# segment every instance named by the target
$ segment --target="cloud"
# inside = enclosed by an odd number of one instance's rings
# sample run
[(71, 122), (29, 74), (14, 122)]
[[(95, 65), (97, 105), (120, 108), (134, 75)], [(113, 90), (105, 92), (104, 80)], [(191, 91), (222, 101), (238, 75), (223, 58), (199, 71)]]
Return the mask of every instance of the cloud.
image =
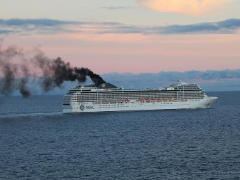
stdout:
[(7, 19), (9, 20), (0, 19), (0, 25), (11, 26), (24, 26), (28, 25), (43, 26), (54, 26), (66, 24), (79, 24), (79, 22), (71, 21), (64, 21), (48, 19)]
[(185, 25), (153, 26), (155, 27), (143, 26), (130, 25), (114, 22), (91, 22), (69, 21), (65, 21), (46, 19), (14, 19), (4, 20), (0, 19), (0, 34), (25, 33), (57, 33), (61, 32), (74, 33), (81, 33), (104, 34), (145, 34), (143, 35), (152, 34), (215, 34), (221, 33), (226, 34), (232, 34), (237, 32), (240, 28), (240, 19), (228, 19), (223, 21), (202, 23)]
[[(197, 83), (208, 90), (216, 91), (217, 90), (240, 90), (240, 84), (239, 86), (240, 78), (240, 70), (224, 70), (220, 71), (213, 70), (209, 71), (197, 71), (175, 72), (170, 72), (148, 73), (137, 74), (127, 73), (122, 74), (118, 73), (112, 73), (104, 74), (103, 77), (106, 81), (114, 84), (120, 87), (131, 88), (157, 88), (167, 86), (174, 83), (178, 80), (180, 80), (191, 83)], [(141, 79), (141, 83), (139, 83), (139, 79)]]
[(238, 29), (240, 29), (240, 19), (229, 19), (223, 21), (215, 22), (203, 23), (184, 25), (180, 25), (160, 26), (148, 27), (129, 25), (120, 24), (116, 24), (108, 26), (106, 26), (102, 30), (100, 27), (98, 33), (113, 33), (124, 34), (129, 33), (129, 34), (133, 33), (146, 34), (209, 34), (213, 33), (217, 34), (221, 33), (226, 34), (231, 34), (237, 32)]
[(228, 20), (216, 22), (204, 23), (195, 24), (185, 25), (174, 25), (162, 27), (153, 28), (159, 33), (170, 34), (175, 34), (198, 33), (226, 33), (230, 34), (236, 32), (240, 27), (240, 19), (228, 19)]
[(14, 32), (15, 31), (7, 30), (0, 30), (0, 34), (9, 34)]
[(43, 33), (50, 33), (66, 31), (70, 31), (70, 29), (65, 28), (65, 26), (70, 25), (77, 25), (81, 24), (81, 22), (69, 21), (64, 21), (49, 19), (10, 19), (4, 20), (6, 19), (0, 19), (0, 34), (4, 34), (21, 33), (29, 33), (34, 32)]
[(165, 12), (176, 13), (193, 16), (205, 16), (213, 13), (220, 9), (225, 7), (234, 0), (139, 0), (139, 4), (145, 8), (161, 12)]

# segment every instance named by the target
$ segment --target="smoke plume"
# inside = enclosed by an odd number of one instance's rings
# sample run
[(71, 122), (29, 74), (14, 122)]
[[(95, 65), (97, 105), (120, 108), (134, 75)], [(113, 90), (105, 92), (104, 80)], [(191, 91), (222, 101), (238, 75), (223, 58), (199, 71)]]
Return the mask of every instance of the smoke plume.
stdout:
[(9, 47), (3, 50), (0, 45), (0, 94), (5, 95), (9, 95), (15, 91), (19, 91), (23, 97), (27, 97), (31, 95), (31, 93), (28, 87), (31, 82), (37, 82), (43, 91), (43, 92), (47, 92), (57, 87), (61, 87), (65, 81), (72, 81), (85, 82), (88, 76), (92, 80), (95, 85), (98, 86), (106, 82), (97, 74), (96, 74), (87, 68), (72, 67), (69, 63), (64, 61), (59, 57), (55, 59), (51, 59), (45, 56), (42, 52), (38, 52), (32, 57), (28, 58), (23, 51), (18, 49), (15, 47)]

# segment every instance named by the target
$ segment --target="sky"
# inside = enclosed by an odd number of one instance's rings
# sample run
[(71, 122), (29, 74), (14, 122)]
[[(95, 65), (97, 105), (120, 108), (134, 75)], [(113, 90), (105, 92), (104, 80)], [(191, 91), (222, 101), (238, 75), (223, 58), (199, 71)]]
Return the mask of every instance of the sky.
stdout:
[(156, 73), (164, 71), (177, 71), (182, 72), (195, 70), (200, 71), (213, 70), (240, 69), (240, 0), (86, 0), (53, 0), (49, 1), (45, 0), (38, 1), (26, 0), (17, 1), (15, 0), (0, 0), (0, 40), (2, 48), (9, 46), (16, 46), (28, 51), (38, 48), (42, 50), (48, 56), (52, 58), (61, 57), (75, 66), (80, 66), (87, 67), (98, 73), (103, 74), (113, 72), (124, 73), (128, 72), (133, 73)]

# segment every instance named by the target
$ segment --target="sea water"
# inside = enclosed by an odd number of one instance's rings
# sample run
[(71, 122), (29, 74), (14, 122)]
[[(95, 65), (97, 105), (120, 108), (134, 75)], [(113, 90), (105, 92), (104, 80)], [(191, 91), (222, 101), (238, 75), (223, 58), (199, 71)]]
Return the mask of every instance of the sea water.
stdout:
[(181, 179), (186, 180), (209, 179), (231, 179), (236, 180), (240, 179), (240, 92), (212, 92), (208, 95), (220, 97), (210, 109), (188, 110), (170, 110), (135, 112), (119, 112), (84, 114), (62, 114), (62, 96), (33, 96), (27, 99), (19, 97), (0, 97), (0, 179), (94, 179), (98, 180), (119, 179), (151, 179), (176, 180)]

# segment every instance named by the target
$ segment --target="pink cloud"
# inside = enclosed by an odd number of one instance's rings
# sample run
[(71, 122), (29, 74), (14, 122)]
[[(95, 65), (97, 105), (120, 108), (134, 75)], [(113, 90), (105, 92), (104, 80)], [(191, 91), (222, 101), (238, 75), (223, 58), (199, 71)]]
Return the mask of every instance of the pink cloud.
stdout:
[(140, 0), (139, 3), (142, 6), (148, 9), (150, 9), (161, 12), (167, 12), (183, 14), (193, 16), (205, 16), (215, 12), (220, 9), (223, 8), (234, 0)]

